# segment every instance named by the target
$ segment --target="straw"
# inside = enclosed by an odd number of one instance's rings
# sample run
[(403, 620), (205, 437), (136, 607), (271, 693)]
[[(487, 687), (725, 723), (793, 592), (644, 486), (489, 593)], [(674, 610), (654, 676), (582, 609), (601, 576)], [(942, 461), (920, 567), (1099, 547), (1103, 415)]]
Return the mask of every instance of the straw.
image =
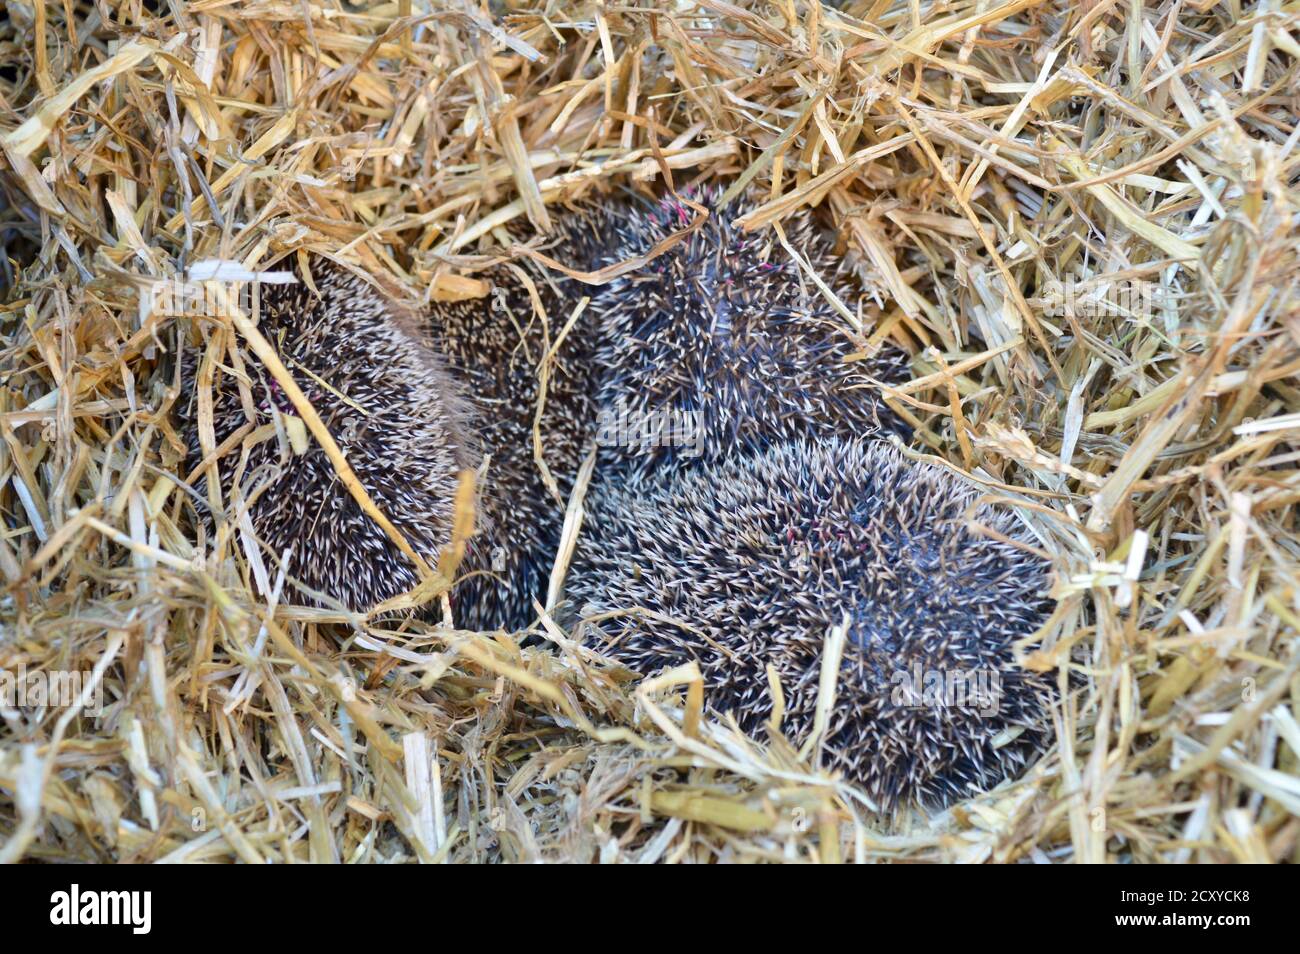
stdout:
[[(12, 5), (0, 29), (0, 291), (0, 671), (91, 673), (104, 706), (0, 708), (0, 860), (99, 861), (1300, 861), (1300, 656), (1300, 530), (1300, 265), (1299, 8), (1293, 3), (847, 0), (774, 2), (411, 4), (104, 3)], [(306, 607), (228, 500), (208, 534), (184, 462), (177, 412), (197, 414), (210, 467), (253, 433), (213, 447), (211, 367), (264, 368), (284, 385), (300, 416), (295, 440), (320, 442), (366, 512), (400, 542), (251, 318), (228, 309), (201, 319), (141, 303), (146, 290), (208, 260), (255, 272), (283, 253), (324, 253), (357, 266), (413, 302), (474, 300), (490, 293), (484, 262), (545, 254), (504, 234), (546, 229), (574, 201), (602, 202), (614, 189), (660, 194), (670, 169), (676, 185), (715, 181), (753, 202), (739, 224), (781, 245), (785, 218), (805, 208), (838, 240), (853, 285), (802, 268), (867, 352), (886, 337), (912, 354), (912, 381), (883, 393), (918, 429), (914, 456), (945, 462), (1021, 513), (1055, 566), (1053, 622), (1025, 646), (1024, 665), (1058, 671), (1057, 745), (1022, 778), (943, 811), (883, 817), (853, 785), (820, 769), (817, 740), (743, 736), (689, 666), (643, 682), (583, 646), (590, 629), (556, 625), (564, 571), (582, 532), (581, 494), (571, 501), (538, 639), (430, 624)], [(438, 595), (456, 566), (452, 555), (391, 610)], [(192, 394), (178, 389), (177, 354), (198, 348), (205, 368)], [(817, 672), (822, 726), (836, 700), (834, 667)], [(553, 338), (576, 332), (577, 299), (549, 324)], [(457, 510), (461, 539), (473, 525), (469, 475)]]

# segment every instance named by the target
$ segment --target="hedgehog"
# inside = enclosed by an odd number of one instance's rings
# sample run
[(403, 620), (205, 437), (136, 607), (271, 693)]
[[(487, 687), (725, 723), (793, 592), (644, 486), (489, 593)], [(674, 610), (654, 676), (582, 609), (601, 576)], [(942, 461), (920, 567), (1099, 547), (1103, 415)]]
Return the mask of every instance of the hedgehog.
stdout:
[[(356, 273), (317, 256), (308, 263), (314, 289), (305, 281), (260, 285), (260, 331), (273, 345), (340, 447), (365, 490), (423, 560), (433, 566), (449, 539), (459, 471), (478, 466), (469, 403), (419, 322)], [(235, 363), (222, 353), (213, 371), (213, 423), (217, 448), (248, 424), (254, 441), (242, 455), (239, 442), (219, 459), (220, 503), (235, 517), (239, 506), (247, 506), (253, 532), (277, 556), (289, 550), (289, 577), (307, 588), (308, 601), (362, 612), (411, 589), (419, 580), (418, 570), (346, 490), (322, 448), (313, 440), (298, 454), (285, 438), (284, 422), (297, 413), (280, 386), (258, 362)], [(186, 415), (187, 470), (193, 472), (203, 463), (197, 408), (192, 402)], [(191, 349), (181, 364), (187, 392), (192, 395), (201, 357)], [(197, 483), (200, 499), (209, 500), (205, 467)], [(248, 404), (238, 384), (241, 378), (247, 381)]]
[[(706, 221), (681, 242), (640, 269), (606, 286), (592, 303), (603, 324), (595, 360), (602, 370), (598, 426), (603, 470), (619, 469), (631, 482), (723, 457), (801, 435), (850, 437), (865, 434), (909, 436), (908, 427), (881, 401), (873, 380), (896, 384), (908, 378), (906, 357), (902, 350), (885, 343), (868, 355), (865, 345), (794, 258), (770, 234), (744, 233), (733, 222), (754, 207), (744, 199), (723, 206), (718, 189), (703, 189), (692, 204), (710, 210)], [(692, 221), (696, 210), (673, 198), (642, 209), (633, 208), (613, 219), (617, 260), (642, 254)], [(831, 278), (841, 300), (855, 300), (833, 246), (804, 210), (784, 222), (788, 242), (818, 274)]]
[[(581, 463), (593, 445), (597, 418), (595, 399), (598, 376), (595, 349), (601, 329), (597, 311), (587, 307), (560, 337), (582, 297), (592, 295), (593, 289), (524, 257), (488, 272), (493, 288), (486, 298), (436, 304), (426, 317), (426, 330), (475, 405), (476, 436), (487, 460), (480, 495), (483, 529), (469, 544), (461, 578), (451, 594), (456, 624), (471, 629), (524, 630), (535, 617), (534, 600), (544, 604), (568, 498)], [(581, 205), (556, 218), (556, 229), (544, 247), (544, 254), (576, 271), (590, 271), (610, 262), (610, 251), (601, 240), (620, 205)], [(534, 457), (534, 423), (539, 427), (546, 470), (556, 485), (549, 487)], [(550, 356), (542, 418), (537, 422), (543, 358)], [(546, 313), (545, 323), (534, 307), (533, 294)], [(522, 245), (523, 235), (511, 236)]]
[[(592, 315), (580, 318), (555, 345), (583, 290), (581, 284), (525, 259), (492, 270), (492, 293), (481, 299), (436, 304), (423, 313), (407, 313), (362, 279), (325, 259), (309, 263), (319, 296), (302, 283), (261, 287), (262, 332), (274, 342), (370, 494), (427, 563), (447, 541), (458, 469), (472, 466), (484, 471), (479, 488), (479, 530), (467, 544), (461, 577), (450, 594), (457, 624), (470, 629), (524, 629), (533, 617), (533, 600), (544, 600), (569, 492), (582, 459), (591, 445), (595, 420), (593, 347), (598, 331)], [(297, 457), (272, 440), (256, 445), (241, 469), (237, 451), (219, 460), (221, 483), (227, 497), (235, 481), (255, 474), (266, 485), (250, 507), (254, 530), (276, 554), (287, 547), (296, 552), (290, 569), (318, 602), (336, 600), (351, 609), (363, 610), (408, 590), (417, 580), (413, 567), (350, 497), (318, 445)], [(254, 419), (250, 422), (233, 372), (216, 370), (213, 416), (218, 447), (245, 424), (265, 424), (294, 410), (273, 379), (254, 367)], [(564, 215), (546, 252), (585, 270), (599, 266), (602, 214), (593, 206)], [(545, 408), (539, 424), (545, 462), (555, 488), (549, 487), (533, 457), (533, 429), (541, 388), (540, 365), (549, 354)], [(196, 410), (192, 406), (187, 421), (189, 470), (202, 461)], [(191, 391), (198, 356), (190, 354), (182, 369)], [(534, 312), (534, 296), (546, 312), (547, 322)]]
[(683, 470), (651, 485), (606, 479), (593, 486), (586, 499), (587, 516), (565, 594), (582, 617), (603, 616), (594, 626), (595, 648), (644, 676), (694, 660), (703, 672), (711, 707), (733, 713), (742, 729), (757, 735), (774, 711), (766, 667), (778, 675), (785, 704), (780, 728), (791, 740), (805, 741), (813, 725), (824, 645), (831, 626), (848, 627), (833, 712), (823, 738), (824, 761), (858, 783), (886, 810), (910, 803), (939, 807), (1016, 775), (1050, 742), (1051, 680), (1016, 665), (1017, 642), (1030, 639), (1049, 617), (1048, 564), (1032, 547), (1033, 538), (1012, 511), (979, 503), (976, 491), (938, 465), (911, 462), (885, 440), (804, 436)]

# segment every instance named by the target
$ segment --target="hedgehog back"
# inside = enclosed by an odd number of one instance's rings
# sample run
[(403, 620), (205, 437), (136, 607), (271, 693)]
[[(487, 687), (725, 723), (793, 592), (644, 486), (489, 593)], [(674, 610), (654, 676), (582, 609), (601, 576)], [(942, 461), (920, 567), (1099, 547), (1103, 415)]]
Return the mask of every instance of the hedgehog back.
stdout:
[[(481, 489), (481, 531), (472, 542), (452, 597), (456, 624), (473, 629), (522, 629), (534, 619), (533, 599), (544, 603), (567, 500), (582, 461), (592, 446), (596, 419), (595, 396), (598, 374), (595, 352), (600, 326), (595, 309), (586, 308), (556, 347), (556, 342), (581, 298), (593, 290), (531, 260), (521, 259), (490, 271), (493, 288), (486, 298), (435, 305), (427, 318), (430, 334), (471, 397), (475, 408), (476, 433), (483, 451), (490, 458)], [(583, 207), (556, 217), (557, 229), (545, 249), (547, 255), (576, 270), (589, 271), (607, 263), (609, 215), (596, 207)], [(534, 457), (533, 427), (539, 427), (544, 461), (559, 494), (551, 492)], [(542, 359), (551, 355), (542, 417), (537, 421)], [(520, 274), (528, 277), (547, 316), (544, 323)]]
[[(744, 233), (732, 223), (751, 206), (741, 202), (719, 207), (717, 190), (706, 190), (700, 199), (712, 211), (702, 226), (647, 266), (603, 288), (594, 304), (604, 322), (598, 361), (604, 373), (600, 391), (602, 468), (621, 468), (630, 480), (655, 479), (663, 472), (800, 436), (854, 436), (862, 434), (906, 433), (906, 426), (881, 400), (872, 378), (895, 384), (907, 378), (905, 355), (891, 344), (878, 347), (866, 360), (845, 361), (867, 347), (770, 231)], [(645, 253), (665, 237), (690, 223), (696, 211), (670, 199), (644, 209), (633, 209), (616, 220), (619, 260)], [(855, 302), (828, 237), (816, 229), (805, 212), (786, 221), (787, 238), (818, 274), (833, 282), (842, 301)]]
[[(411, 317), (366, 281), (341, 266), (316, 257), (309, 264), (318, 295), (304, 282), (261, 285), (259, 331), (270, 341), (340, 447), (367, 493), (422, 557), (433, 564), (448, 539), (458, 471), (476, 465), (462, 393)], [(219, 460), (222, 506), (248, 505), (253, 530), (275, 557), (290, 549), (289, 574), (311, 589), (354, 610), (363, 610), (412, 588), (419, 580), (416, 569), (347, 491), (322, 448), (313, 439), (304, 453), (295, 455), (286, 442), (273, 436), (250, 446), (244, 459), (239, 445)], [(240, 392), (234, 361), (223, 354), (213, 380), (215, 440), (218, 447), (243, 426), (273, 423), (276, 413), (297, 413), (275, 380), (255, 359), (243, 361), (253, 405), (251, 422)], [(186, 413), (189, 470), (203, 461), (193, 404)], [(191, 394), (201, 355), (191, 349), (183, 361), (183, 377)], [(196, 484), (202, 498), (209, 499), (204, 474)]]
[[(732, 710), (745, 730), (756, 733), (773, 712), (765, 667), (774, 666), (785, 695), (784, 731), (801, 742), (813, 725), (824, 639), (830, 627), (848, 622), (848, 639), (824, 751), (830, 765), (844, 769), (886, 806), (908, 801), (941, 804), (1014, 775), (1047, 743), (1049, 682), (1016, 666), (1013, 642), (1031, 635), (1048, 618), (1047, 565), (1023, 549), (976, 533), (967, 515), (1009, 540), (1027, 544), (1029, 535), (1010, 511), (976, 505), (976, 492), (933, 465), (912, 465), (884, 441), (824, 439), (777, 443), (761, 454), (740, 456), (690, 469), (652, 486), (603, 481), (587, 497), (588, 516), (568, 584), (568, 597), (583, 616), (642, 607), (685, 625), (633, 613), (600, 622), (598, 647), (645, 676), (694, 659), (705, 674), (708, 701), (718, 711)], [(981, 700), (975, 706), (921, 705), (895, 691), (912, 679), (920, 687), (931, 674), (967, 676), (966, 687), (998, 687), (996, 713)]]

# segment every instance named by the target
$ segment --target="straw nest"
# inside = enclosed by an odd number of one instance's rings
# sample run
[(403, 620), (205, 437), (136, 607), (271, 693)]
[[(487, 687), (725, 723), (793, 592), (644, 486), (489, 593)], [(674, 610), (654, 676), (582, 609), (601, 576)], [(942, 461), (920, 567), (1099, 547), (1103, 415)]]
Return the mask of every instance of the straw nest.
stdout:
[[(497, 3), (9, 1), (0, 29), (0, 230), (5, 246), (0, 382), (0, 665), (11, 672), (86, 671), (104, 706), (0, 708), (0, 860), (332, 861), (647, 860), (1276, 861), (1300, 858), (1300, 678), (1297, 673), (1300, 311), (1297, 295), (1300, 6), (1294, 2), (988, 0), (619, 4), (549, 0)], [(1053, 563), (1058, 612), (1023, 662), (1061, 679), (1056, 746), (1026, 777), (938, 814), (882, 818), (855, 789), (818, 768), (816, 747), (746, 738), (710, 709), (690, 668), (639, 683), (545, 619), (551, 642), (292, 606), (273, 559), (232, 519), (199, 531), (173, 411), (209, 395), (181, 393), (176, 349), (226, 346), (281, 379), (290, 375), (231, 295), (203, 322), (141, 304), (150, 288), (204, 259), (256, 267), (285, 252), (312, 250), (360, 265), (414, 302), (486, 294), (481, 268), (513, 253), (505, 225), (546, 229), (558, 204), (619, 189), (661, 190), (719, 180), (760, 199), (744, 224), (775, 237), (783, 217), (805, 205), (837, 233), (863, 284), (844, 312), (870, 342), (889, 337), (912, 354), (912, 381), (885, 393), (918, 429), (914, 453), (965, 473), (1028, 520)], [(431, 570), (421, 597), (437, 596), (452, 561)], [(308, 405), (301, 418), (312, 439), (329, 440)]]

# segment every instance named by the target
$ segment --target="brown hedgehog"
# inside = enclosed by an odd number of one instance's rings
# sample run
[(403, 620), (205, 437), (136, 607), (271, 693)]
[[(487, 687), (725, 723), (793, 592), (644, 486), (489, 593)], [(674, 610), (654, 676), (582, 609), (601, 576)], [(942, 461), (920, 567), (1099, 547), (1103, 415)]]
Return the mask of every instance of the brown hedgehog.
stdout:
[[(595, 419), (594, 313), (589, 313), (555, 343), (586, 287), (524, 259), (493, 271), (493, 293), (483, 299), (435, 305), (425, 316), (409, 315), (351, 272), (318, 258), (310, 263), (319, 298), (303, 283), (261, 286), (261, 331), (276, 346), (374, 500), (430, 564), (446, 541), (458, 469), (487, 463), (479, 489), (479, 531), (469, 543), (452, 599), (458, 626), (521, 629), (533, 619), (532, 600), (543, 600), (573, 478), (592, 441)], [(362, 610), (409, 589), (416, 582), (415, 569), (353, 500), (314, 441), (301, 457), (274, 440), (258, 443), (238, 471), (238, 451), (221, 459), (220, 474), (227, 501), (237, 477), (246, 499), (262, 486), (251, 511), (255, 531), (274, 553), (294, 549), (290, 572), (320, 597)], [(585, 270), (596, 266), (602, 218), (588, 209), (563, 217), (548, 253)], [(214, 416), (217, 446), (249, 421), (233, 373), (216, 370)], [(256, 426), (294, 409), (263, 368), (251, 367)], [(549, 490), (533, 455), (533, 428), (541, 386), (540, 366), (549, 354), (546, 407), (540, 423), (544, 459), (557, 491)], [(191, 406), (187, 422), (190, 469), (201, 461), (196, 414)], [(520, 274), (527, 275), (548, 319), (544, 323)], [(192, 390), (196, 355), (185, 361), (186, 390)]]
[[(595, 355), (603, 376), (599, 393), (602, 470), (623, 469), (633, 481), (703, 460), (714, 460), (802, 435), (851, 437), (860, 434), (907, 433), (907, 427), (880, 399), (869, 378), (895, 383), (907, 378), (904, 352), (887, 344), (865, 361), (845, 361), (864, 348), (847, 323), (770, 232), (744, 234), (731, 223), (752, 207), (741, 201), (720, 208), (718, 190), (707, 189), (695, 199), (712, 213), (700, 229), (640, 270), (607, 285), (593, 304), (602, 321), (601, 345)], [(696, 210), (671, 199), (614, 218), (618, 260), (642, 253), (691, 222)], [(841, 264), (806, 212), (785, 221), (787, 239), (820, 276), (835, 277)], [(838, 297), (852, 303), (851, 283), (837, 282)]]
[[(304, 281), (260, 286), (260, 331), (272, 343), (334, 437), (366, 491), (422, 558), (432, 566), (448, 539), (459, 470), (477, 465), (463, 393), (416, 322), (366, 281), (341, 266), (316, 257), (309, 266), (318, 295)], [(419, 581), (417, 570), (343, 486), (322, 448), (312, 439), (303, 453), (295, 453), (280, 428), (251, 446), (243, 459), (239, 445), (219, 460), (223, 507), (248, 506), (254, 532), (276, 556), (290, 549), (288, 573), (311, 591), (308, 600), (362, 611), (410, 589)], [(219, 447), (246, 423), (258, 427), (297, 413), (279, 386), (257, 362), (243, 362), (252, 403), (246, 408), (231, 364), (223, 355), (213, 377), (215, 443)], [(196, 408), (191, 404), (186, 412), (187, 469), (193, 470), (202, 460)], [(186, 389), (192, 397), (199, 356), (190, 350), (182, 363)], [(200, 496), (207, 501), (206, 471), (198, 481)]]
[[(470, 544), (452, 599), (456, 624), (469, 629), (524, 629), (534, 618), (533, 599), (543, 603), (560, 535), (567, 500), (581, 462), (592, 446), (596, 419), (595, 394), (598, 368), (594, 354), (600, 328), (596, 309), (587, 307), (560, 341), (560, 335), (582, 297), (596, 291), (526, 258), (491, 271), (493, 290), (486, 298), (437, 305), (427, 318), (430, 334), (475, 405), (476, 435), (488, 462), (480, 493), (483, 530)], [(613, 212), (582, 208), (556, 218), (557, 231), (545, 248), (545, 254), (577, 271), (590, 271), (607, 262), (610, 250), (602, 245)], [(548, 354), (550, 363), (540, 430), (544, 461), (559, 494), (548, 488), (534, 456), (533, 431), (541, 388), (541, 365)], [(531, 296), (519, 272), (528, 277), (547, 316), (545, 324), (535, 310)]]
[[(1046, 561), (1002, 539), (1028, 545), (1032, 539), (1011, 511), (976, 505), (976, 492), (933, 464), (912, 465), (886, 442), (829, 438), (779, 442), (762, 452), (736, 456), (633, 485), (607, 479), (589, 492), (583, 534), (568, 581), (567, 594), (582, 616), (640, 607), (660, 615), (620, 615), (601, 622), (597, 647), (645, 676), (694, 659), (705, 675), (707, 701), (716, 710), (733, 712), (743, 729), (756, 734), (774, 710), (765, 667), (774, 666), (785, 697), (784, 733), (802, 743), (813, 725), (825, 636), (833, 625), (848, 625), (833, 713), (824, 738), (824, 761), (862, 784), (884, 809), (913, 801), (937, 807), (1016, 775), (1050, 742), (1051, 680), (1017, 667), (1013, 643), (1033, 634), (1049, 616)], [(970, 518), (994, 531), (999, 539), (977, 533)]]

